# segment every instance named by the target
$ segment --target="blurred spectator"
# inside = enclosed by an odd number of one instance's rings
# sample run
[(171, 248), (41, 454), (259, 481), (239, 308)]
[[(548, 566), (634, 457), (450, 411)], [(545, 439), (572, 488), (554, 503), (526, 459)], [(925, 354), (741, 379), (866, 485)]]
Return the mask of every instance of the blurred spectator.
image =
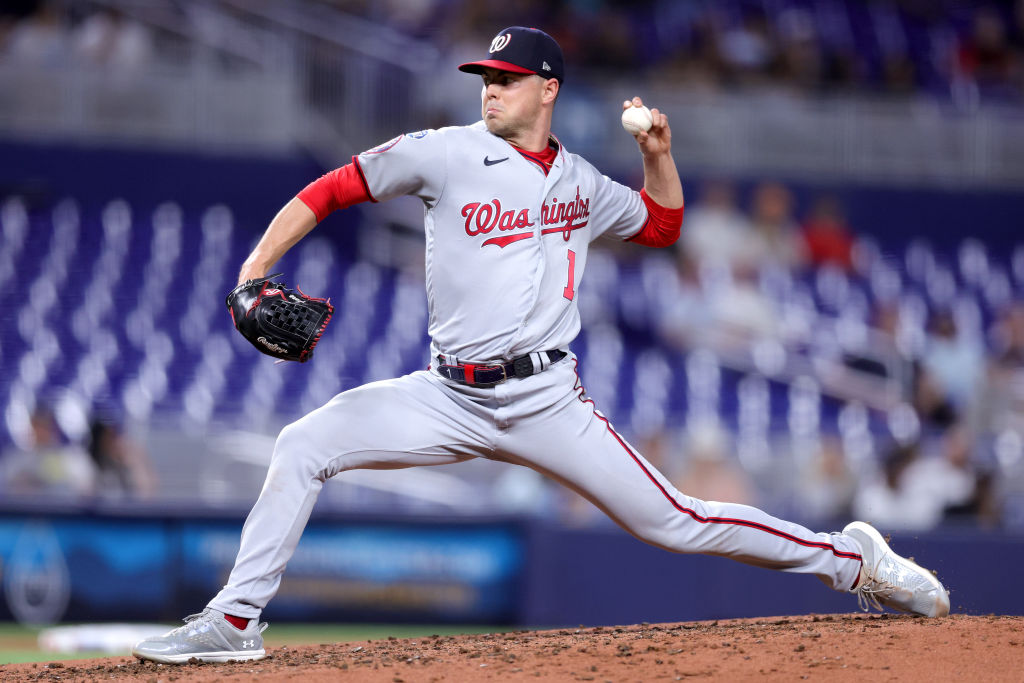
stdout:
[(725, 30), (720, 37), (719, 49), (729, 82), (744, 84), (759, 84), (764, 82), (778, 58), (778, 49), (763, 11), (752, 8), (747, 8), (739, 25)]
[(146, 27), (128, 18), (118, 8), (106, 8), (95, 12), (86, 17), (72, 32), (72, 45), (76, 56), (93, 65), (113, 68), (121, 71), (137, 69), (145, 65), (151, 57), (154, 49), (152, 37)]
[(705, 338), (712, 323), (712, 313), (707, 298), (701, 288), (698, 265), (688, 255), (685, 250), (680, 252), (677, 262), (676, 281), (672, 283), (671, 296), (667, 298), (668, 304), (658, 310), (654, 321), (658, 331), (670, 345), (686, 348), (700, 345)]
[(882, 88), (885, 93), (892, 95), (912, 95), (918, 90), (918, 69), (910, 56), (903, 52), (893, 52), (885, 56), (882, 63)]
[(669, 51), (661, 67), (664, 78), (671, 82), (683, 84), (689, 89), (717, 90), (722, 82), (721, 72), (722, 68), (721, 58), (719, 53), (717, 36), (711, 15), (709, 13), (689, 18), (685, 37), (681, 35), (675, 40), (665, 42)]
[(864, 55), (851, 44), (832, 45), (830, 50), (824, 55), (825, 62), (823, 75), (826, 85), (830, 88), (841, 90), (847, 92), (860, 88), (866, 88), (869, 80), (867, 67), (864, 62)]
[(808, 216), (801, 229), (808, 261), (814, 267), (830, 264), (838, 266), (847, 271), (851, 270), (853, 265), (852, 253), (854, 241), (845, 221), (840, 203), (836, 197), (827, 195), (816, 199)]
[(802, 265), (805, 259), (804, 249), (796, 223), (793, 217), (794, 203), (792, 194), (785, 186), (777, 182), (763, 182), (755, 188), (751, 216), (754, 232), (749, 243), (751, 261), (760, 265), (767, 264), (793, 269)]
[(31, 416), (30, 442), (26, 448), (17, 448), (5, 454), (0, 461), (0, 490), (11, 496), (38, 494), (46, 496), (79, 496), (91, 493), (95, 482), (96, 472), (86, 453), (81, 449), (64, 443), (52, 412), (45, 406), (36, 409)]
[(757, 500), (755, 485), (749, 475), (729, 454), (729, 436), (719, 423), (702, 423), (688, 428), (685, 452), (686, 462), (681, 474), (674, 482), (681, 492), (704, 500), (727, 501), (743, 504), (755, 504)]
[(932, 501), (940, 509), (944, 521), (978, 521), (986, 525), (992, 525), (997, 521), (999, 508), (991, 478), (978, 472), (972, 457), (973, 450), (972, 435), (966, 426), (960, 422), (931, 444), (934, 453), (913, 464), (906, 472), (907, 484), (911, 494)]
[(23, 18), (30, 15), (36, 11), (38, 4), (38, 0), (5, 0), (0, 6), (0, 57), (2, 57), (5, 51), (5, 47), (9, 35), (14, 26)]
[(596, 10), (578, 12), (573, 22), (577, 40), (578, 49), (575, 55), (567, 56), (568, 64), (587, 65), (588, 68), (597, 68), (612, 72), (632, 72), (631, 65), (636, 63), (640, 50), (636, 40), (631, 34), (630, 18), (624, 8), (617, 9), (599, 3)]
[(1017, 63), (1016, 82), (1018, 88), (1024, 89), (1024, 0), (1017, 0), (1014, 4), (1009, 31), (1009, 41), (1015, 53), (1015, 58)]
[[(438, 0), (344, 0), (325, 3), (340, 12), (389, 26), (402, 34), (429, 41), (457, 54), (470, 32), (481, 34), (473, 50), (498, 27), (516, 24), (543, 26), (559, 41), (573, 69), (634, 74), (656, 67), (663, 80), (709, 89), (754, 87), (810, 93), (829, 87), (880, 89), (892, 94), (914, 95), (931, 77), (937, 52), (947, 56), (941, 78), (973, 84), (985, 95), (1020, 97), (1024, 46), (1024, 10), (1019, 2), (1004, 14), (1002, 4), (975, 8), (970, 27), (958, 42), (943, 37), (958, 30), (957, 15), (942, 2), (926, 11), (892, 0), (877, 3), (885, 15), (914, 14), (913, 21), (891, 21), (884, 40), (857, 41), (857, 35), (878, 33), (876, 13), (855, 11), (857, 0), (772, 6), (740, 1), (689, 3), (671, 1), (550, 3), (537, 0), (506, 2), (442, 2)], [(123, 18), (116, 7), (34, 0), (10, 0), (0, 7), (0, 47), (4, 42), (3, 16), (23, 15), (27, 8), (39, 8), (9, 32), (7, 55), (32, 64), (61, 64), (80, 57), (94, 63), (131, 67), (149, 59), (153, 40), (146, 28)], [(180, 3), (179, 11), (188, 14), (195, 6), (204, 6), (203, 16), (233, 15), (236, 9), (199, 1)], [(221, 40), (214, 22), (200, 22), (199, 28)], [(71, 37), (67, 18), (80, 16), (85, 15)], [(135, 3), (133, 10), (149, 13), (157, 3)]]
[(68, 28), (61, 12), (54, 2), (42, 2), (33, 14), (16, 23), (8, 35), (6, 56), (13, 61), (20, 64), (42, 66), (54, 66), (64, 64), (68, 57)]
[(980, 7), (973, 15), (970, 34), (961, 41), (957, 49), (955, 70), (958, 75), (975, 83), (983, 94), (1005, 95), (1010, 94), (1017, 65), (1006, 36), (1006, 29), (1001, 14), (994, 7)]
[(994, 335), (994, 350), (992, 360), (993, 367), (999, 371), (1018, 372), (1024, 370), (1024, 301), (1016, 301), (1000, 317), (995, 326)]
[[(890, 362), (901, 356), (898, 346), (898, 337), (900, 333), (900, 310), (898, 305), (892, 302), (876, 300), (871, 310), (871, 324), (877, 334), (869, 345), (848, 349), (844, 356), (844, 364), (858, 371), (879, 377), (887, 377), (898, 380), (903, 369), (902, 364)], [(911, 386), (904, 387), (909, 391)]]
[[(546, 3), (541, 0), (478, 3), (431, 0), (339, 0), (328, 4), (340, 11), (385, 22), (403, 32), (439, 42), (452, 63), (476, 58), (497, 27), (517, 23), (544, 26), (562, 42), (571, 70), (611, 68), (639, 75), (658, 62), (672, 66), (657, 71), (665, 81), (721, 87), (770, 87), (807, 92), (825, 85), (877, 86), (891, 93), (911, 95), (930, 79), (936, 38), (956, 27), (945, 3), (918, 2), (921, 46), (896, 37), (886, 45), (864, 48), (854, 36), (838, 42), (824, 20), (826, 4), (835, 6), (853, 31), (878, 27), (853, 25), (869, 12), (849, 12), (857, 0), (808, 5), (766, 14), (756, 3), (604, 2)], [(782, 373), (771, 378), (784, 385), (787, 360), (806, 360), (801, 348), (827, 317), (799, 297), (801, 283), (789, 274), (804, 264), (851, 266), (852, 235), (835, 198), (819, 197), (802, 225), (796, 225), (793, 195), (780, 183), (763, 183), (755, 189), (749, 218), (738, 206), (735, 189), (728, 181), (713, 181), (704, 186), (699, 202), (688, 209), (681, 242), (680, 281), (669, 283), (667, 303), (652, 314), (664, 336), (686, 347), (704, 346), (722, 352), (724, 372), (733, 372), (750, 350), (777, 355)], [(933, 316), (927, 340), (921, 318), (900, 314), (899, 297), (914, 298), (913, 285), (894, 267), (895, 284), (886, 297), (872, 290), (883, 341), (848, 363), (851, 368), (896, 380), (904, 366), (880, 361), (899, 356), (918, 359), (907, 394), (932, 441), (891, 455), (881, 476), (857, 498), (883, 510), (873, 520), (908, 511), (915, 523), (930, 524), (944, 515), (916, 500), (918, 495), (944, 501), (946, 513), (990, 518), (995, 508), (992, 478), (973, 470), (971, 440), (960, 422), (976, 417), (984, 436), (1024, 433), (1024, 302), (1005, 312), (993, 327), (993, 353), (986, 366), (982, 341), (956, 328), (956, 320), (945, 312)], [(5, 491), (96, 493), (102, 496), (144, 497), (153, 491), (154, 479), (145, 454), (114, 425), (94, 423), (88, 453), (64, 444), (52, 417), (44, 409), (32, 418), (33, 445), (0, 459), (0, 486)], [(24, 0), (0, 6), (0, 17), (18, 16), (0, 29), (0, 53), (9, 59), (39, 65), (83, 60), (95, 65), (132, 67), (151, 58), (153, 36), (143, 27), (102, 6)], [(1002, 5), (974, 10), (972, 28), (956, 47), (954, 72), (987, 90), (1020, 83), (1024, 53), (1024, 0), (1017, 0), (1010, 26)], [(694, 431), (680, 486), (686, 493), (738, 500), (755, 498), (754, 484), (728, 454), (726, 434)], [(821, 450), (787, 486), (808, 517), (843, 517), (852, 497), (852, 476), (840, 445), (826, 439)], [(496, 486), (506, 503), (523, 511), (556, 506), (555, 495), (538, 485), (530, 471), (515, 469)], [(478, 91), (479, 83), (452, 69), (441, 72), (436, 107), (445, 122), (465, 123), (480, 115), (471, 102), (447, 96), (448, 86)], [(764, 266), (786, 273), (776, 305), (759, 289), (755, 275)], [(575, 521), (606, 520), (590, 503), (570, 492), (563, 507)], [(640, 449), (653, 461), (680, 452), (654, 440)], [(798, 330), (776, 346), (750, 344), (780, 330)], [(901, 15), (907, 3), (878, 2), (883, 14)], [(324, 61), (335, 69), (336, 55), (331, 50)], [(131, 5), (141, 18), (149, 4)], [(66, 17), (82, 18), (73, 30)], [(904, 32), (898, 21), (889, 30)]]
[(987, 526), (996, 523), (999, 508), (990, 476), (979, 476), (972, 459), (972, 435), (965, 425), (957, 423), (939, 438), (933, 438), (895, 449), (886, 459), (880, 477), (860, 490), (854, 502), (854, 515), (872, 520), (877, 525), (895, 529), (931, 529), (945, 519), (980, 521)]
[(980, 427), (994, 433), (1012, 431), (1024, 437), (1024, 302), (1018, 301), (1002, 314), (994, 327), (994, 350), (986, 370), (985, 390), (980, 397), (975, 410), (979, 417)]
[(914, 363), (912, 369), (911, 404), (927, 428), (945, 429), (951, 426), (959, 417), (959, 413), (943, 389), (940, 383), (927, 367), (920, 363)]
[(941, 518), (941, 506), (931, 499), (916, 496), (920, 489), (911, 490), (907, 485), (906, 471), (920, 458), (918, 444), (896, 447), (885, 456), (878, 473), (858, 490), (853, 502), (853, 515), (859, 519), (867, 519), (880, 528), (905, 530), (910, 529), (920, 530), (934, 528)]
[(948, 311), (939, 311), (933, 314), (931, 324), (931, 335), (928, 341), (922, 361), (922, 366), (934, 381), (944, 400), (949, 402), (956, 411), (961, 412), (977, 393), (984, 369), (984, 351), (979, 339), (964, 331), (958, 330), (954, 316)]
[(121, 431), (114, 423), (96, 418), (91, 425), (88, 451), (96, 470), (95, 494), (102, 498), (120, 497), (139, 498), (149, 498), (156, 491), (156, 478), (148, 458), (142, 448)]
[(705, 183), (702, 189), (700, 202), (688, 210), (685, 219), (685, 226), (681, 234), (682, 246), (689, 260), (696, 265), (711, 263), (728, 265), (732, 269), (754, 266), (749, 261), (749, 245), (752, 232), (751, 223), (738, 208), (734, 186), (726, 180), (714, 180)]
[(824, 61), (817, 35), (817, 31), (812, 16), (803, 8), (791, 7), (781, 14), (778, 21), (782, 51), (782, 57), (780, 67), (780, 75), (785, 82), (802, 90), (809, 91), (817, 90), (823, 85)]
[(733, 277), (714, 268), (702, 268), (702, 284), (708, 299), (711, 317), (722, 336), (708, 340), (713, 345), (720, 344), (730, 347), (730, 341), (744, 348), (748, 347), (751, 340), (777, 336), (780, 323), (777, 306), (761, 290), (754, 269), (739, 269)]
[(795, 480), (795, 496), (802, 518), (817, 520), (844, 520), (850, 517), (853, 499), (857, 488), (857, 480), (847, 462), (840, 439), (834, 436), (824, 436), (819, 451), (804, 467)]

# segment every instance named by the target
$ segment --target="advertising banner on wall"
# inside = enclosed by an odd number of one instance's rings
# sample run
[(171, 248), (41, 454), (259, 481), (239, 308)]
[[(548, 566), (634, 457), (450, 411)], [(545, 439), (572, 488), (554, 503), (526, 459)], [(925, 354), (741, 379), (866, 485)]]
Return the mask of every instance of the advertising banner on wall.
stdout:
[(0, 582), (3, 598), (0, 602), (0, 620), (12, 620), (29, 624), (47, 624), (69, 619), (151, 619), (173, 600), (176, 567), (173, 551), (173, 539), (162, 524), (156, 521), (85, 519), (66, 517), (0, 517)]
[[(240, 522), (187, 520), (0, 516), (0, 619), (41, 625), (73, 620), (174, 620), (200, 610), (226, 581), (239, 546)], [(403, 523), (348, 523), (311, 522), (291, 561), (283, 583), (267, 614), (268, 618), (291, 620), (392, 621), (512, 623), (521, 600), (521, 578), (525, 552), (523, 534), (514, 525), (492, 524), (450, 525)]]
[[(280, 589), (267, 611), (268, 618), (315, 620), (360, 620), (509, 623), (514, 618), (520, 590), (520, 576), (524, 560), (524, 542), (516, 529), (500, 526), (477, 526), (461, 527), (359, 524), (334, 525), (323, 523), (309, 525), (287, 567)], [(203, 604), (226, 582), (239, 545), (239, 529), (189, 523), (182, 526), (182, 592), (188, 604)]]

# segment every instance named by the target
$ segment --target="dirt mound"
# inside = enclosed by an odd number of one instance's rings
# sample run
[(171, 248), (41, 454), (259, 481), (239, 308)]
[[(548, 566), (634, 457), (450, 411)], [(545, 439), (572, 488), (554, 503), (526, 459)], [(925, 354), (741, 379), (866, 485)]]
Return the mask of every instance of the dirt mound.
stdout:
[(0, 681), (147, 681), (282, 680), (411, 683), (490, 681), (663, 681), (701, 679), (740, 680), (866, 680), (951, 680), (1020, 681), (1024, 667), (1024, 616), (956, 616), (933, 619), (886, 615), (812, 615), (808, 616), (614, 627), (604, 627), (385, 640), (312, 646), (270, 648), (267, 659), (258, 662), (161, 666), (124, 657), (45, 664), (23, 664), (0, 667)]

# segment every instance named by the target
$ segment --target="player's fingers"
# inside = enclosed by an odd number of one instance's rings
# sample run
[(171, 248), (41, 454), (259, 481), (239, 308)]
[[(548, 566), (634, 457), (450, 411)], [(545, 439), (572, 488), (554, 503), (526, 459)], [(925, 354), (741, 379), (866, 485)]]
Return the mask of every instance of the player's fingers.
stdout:
[(632, 106), (632, 102), (629, 100), (625, 100), (623, 103), (622, 107), (624, 110), (627, 109)]
[(655, 127), (659, 126), (660, 119), (661, 119), (659, 110), (657, 108), (653, 108), (649, 111), (651, 111), (652, 125)]
[(643, 104), (642, 100), (639, 96), (635, 96), (634, 98), (633, 96), (632, 102), (633, 106), (639, 107), (643, 106)]

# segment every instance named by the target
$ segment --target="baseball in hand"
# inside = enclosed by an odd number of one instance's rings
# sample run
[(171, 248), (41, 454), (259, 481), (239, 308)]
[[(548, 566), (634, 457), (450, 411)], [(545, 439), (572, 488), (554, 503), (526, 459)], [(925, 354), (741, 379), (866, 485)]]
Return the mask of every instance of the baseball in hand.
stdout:
[(652, 115), (649, 109), (645, 106), (630, 106), (623, 111), (621, 119), (622, 124), (625, 130), (634, 136), (642, 132), (646, 132), (652, 127), (653, 121)]

